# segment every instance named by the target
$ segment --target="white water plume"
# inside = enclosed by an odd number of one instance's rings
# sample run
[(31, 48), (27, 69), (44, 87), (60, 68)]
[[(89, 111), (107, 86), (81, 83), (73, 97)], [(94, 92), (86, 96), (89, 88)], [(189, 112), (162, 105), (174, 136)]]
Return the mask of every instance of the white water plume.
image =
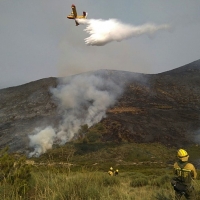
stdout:
[(88, 45), (97, 46), (102, 46), (113, 41), (117, 41), (119, 42), (123, 40), (128, 38), (140, 36), (144, 34), (151, 36), (156, 32), (160, 30), (169, 30), (170, 26), (167, 24), (157, 25), (152, 23), (148, 23), (143, 25), (137, 26), (125, 24), (121, 22), (116, 19), (103, 20), (101, 19), (77, 19), (78, 23), (82, 24), (86, 24), (86, 28), (84, 29), (90, 36), (85, 39), (85, 43)]
[(96, 73), (90, 73), (64, 78), (57, 88), (50, 89), (54, 98), (58, 104), (59, 109), (62, 116), (62, 120), (60, 124), (56, 130), (50, 127), (48, 127), (43, 130), (39, 130), (37, 134), (29, 136), (30, 140), (30, 146), (35, 148), (34, 151), (29, 154), (29, 156), (38, 156), (41, 154), (46, 152), (46, 150), (50, 149), (55, 141), (61, 145), (71, 140), (78, 132), (81, 126), (86, 124), (90, 127), (101, 120), (105, 115), (108, 108), (114, 104), (117, 98), (122, 92), (123, 84), (118, 77), (111, 76), (109, 72), (102, 72), (100, 71)]

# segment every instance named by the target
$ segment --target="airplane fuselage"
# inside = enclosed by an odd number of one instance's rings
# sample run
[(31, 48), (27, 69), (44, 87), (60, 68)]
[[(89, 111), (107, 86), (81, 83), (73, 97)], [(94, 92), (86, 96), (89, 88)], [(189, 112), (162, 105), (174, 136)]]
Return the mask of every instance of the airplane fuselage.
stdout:
[(76, 7), (73, 3), (71, 7), (72, 9), (72, 10), (71, 14), (66, 17), (69, 19), (74, 19), (77, 27), (79, 24), (76, 20), (77, 19), (82, 19), (87, 17), (87, 13), (85, 12), (83, 12), (83, 15), (79, 15), (79, 17), (77, 14)]

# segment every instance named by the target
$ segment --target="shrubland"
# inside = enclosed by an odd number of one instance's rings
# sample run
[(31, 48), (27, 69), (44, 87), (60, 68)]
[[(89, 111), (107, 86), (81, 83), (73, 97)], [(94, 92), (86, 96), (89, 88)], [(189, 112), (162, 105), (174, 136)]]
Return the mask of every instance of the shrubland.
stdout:
[[(11, 200), (31, 199), (38, 200), (44, 199), (51, 200), (106, 200), (118, 199), (121, 200), (169, 200), (173, 199), (174, 193), (170, 181), (173, 176), (173, 164), (176, 159), (176, 153), (177, 149), (174, 147), (167, 147), (158, 143), (129, 143), (125, 141), (121, 142), (102, 142), (99, 132), (102, 127), (95, 127), (90, 130), (85, 126), (84, 128), (84, 135), (80, 135), (73, 141), (61, 146), (56, 146), (51, 150), (37, 158), (33, 158), (29, 159), (21, 155), (9, 153), (8, 149), (3, 149), (0, 153), (0, 165), (1, 169), (0, 176), (0, 199)], [(195, 163), (199, 158), (200, 148), (197, 144), (186, 148), (190, 155), (191, 161)], [(200, 179), (194, 180), (194, 186), (199, 200), (200, 198)], [(115, 169), (119, 170), (118, 176), (109, 176), (107, 172), (111, 166)]]

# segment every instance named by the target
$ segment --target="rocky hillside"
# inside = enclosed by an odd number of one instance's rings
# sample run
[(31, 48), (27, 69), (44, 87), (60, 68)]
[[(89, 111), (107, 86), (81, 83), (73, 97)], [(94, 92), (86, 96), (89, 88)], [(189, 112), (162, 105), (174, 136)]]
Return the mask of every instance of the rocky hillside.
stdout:
[(57, 78), (47, 78), (19, 86), (15, 87), (8, 88), (0, 90), (0, 139), (0, 147), (9, 146), (13, 151), (20, 150), (25, 150), (28, 146), (29, 140), (27, 136), (29, 134), (36, 128), (50, 122), (54, 123), (57, 117), (56, 104), (52, 101), (51, 96), (49, 89), (51, 87), (55, 87), (57, 84)]
[(114, 138), (119, 141), (124, 139), (129, 141), (144, 142), (160, 142), (167, 145), (182, 146), (191, 143), (199, 143), (200, 139), (199, 135), (200, 123), (200, 60), (197, 61), (182, 67), (166, 72), (154, 75), (147, 75), (148, 80), (145, 84), (141, 84), (136, 81), (133, 81), (127, 86), (125, 91), (119, 101), (112, 109), (108, 110), (108, 116), (103, 121), (107, 128), (107, 139), (112, 139)]
[[(160, 142), (166, 145), (180, 146), (192, 143), (198, 143), (198, 132), (200, 128), (200, 60), (167, 72), (151, 75), (128, 73), (117, 71), (110, 71), (110, 79), (113, 76), (120, 76), (119, 82), (125, 82), (126, 84), (124, 91), (113, 107), (107, 109), (106, 117), (101, 122), (105, 128), (103, 132), (103, 141), (114, 141), (118, 142), (122, 141), (147, 142)], [(24, 152), (28, 150), (29, 140), (28, 136), (36, 127), (44, 127), (48, 125), (56, 126), (61, 118), (61, 112), (58, 112), (58, 107), (57, 103), (53, 98), (49, 88), (55, 88), (59, 84), (57, 78), (47, 78), (19, 86), (0, 90), (0, 148), (9, 145), (11, 150)]]

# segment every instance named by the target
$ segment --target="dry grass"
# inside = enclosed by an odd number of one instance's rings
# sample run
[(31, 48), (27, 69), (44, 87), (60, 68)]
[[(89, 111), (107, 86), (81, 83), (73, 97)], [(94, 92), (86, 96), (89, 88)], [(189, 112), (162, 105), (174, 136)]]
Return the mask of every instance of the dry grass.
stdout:
[[(36, 200), (111, 200), (173, 200), (174, 192), (170, 182), (172, 175), (172, 166), (166, 164), (169, 162), (174, 162), (175, 149), (169, 149), (159, 144), (135, 144), (125, 143), (120, 145), (99, 143), (87, 144), (76, 143), (57, 148), (35, 160), (35, 165), (32, 167), (30, 185), (30, 190), (21, 196), (17, 192), (18, 190), (17, 185), (10, 185), (5, 181), (0, 184), (0, 199), (5, 200), (21, 200), (25, 199)], [(191, 158), (198, 158), (200, 146), (194, 146), (189, 149)], [(119, 168), (119, 175), (111, 177), (106, 173), (111, 165), (115, 169)], [(200, 179), (194, 182), (195, 189), (199, 197), (196, 200), (200, 200)], [(73, 163), (66, 166), (65, 163)], [(44, 165), (39, 165), (41, 163)]]
[[(169, 170), (165, 169), (151, 169), (132, 172), (120, 172), (118, 176), (109, 176), (107, 172), (95, 171), (89, 171), (83, 168), (76, 172), (67, 173), (51, 166), (46, 166), (46, 168), (37, 168), (33, 170), (32, 175), (31, 186), (29, 192), (22, 196), (18, 195), (16, 186), (10, 186), (5, 184), (1, 184), (0, 189), (0, 199), (5, 200), (17, 200), (21, 199), (40, 200), (104, 200), (149, 200), (169, 200), (173, 199), (174, 193), (173, 189), (170, 183), (171, 175)], [(194, 184), (197, 194), (200, 194), (200, 180), (196, 180)], [(200, 197), (196, 198), (199, 200)]]

